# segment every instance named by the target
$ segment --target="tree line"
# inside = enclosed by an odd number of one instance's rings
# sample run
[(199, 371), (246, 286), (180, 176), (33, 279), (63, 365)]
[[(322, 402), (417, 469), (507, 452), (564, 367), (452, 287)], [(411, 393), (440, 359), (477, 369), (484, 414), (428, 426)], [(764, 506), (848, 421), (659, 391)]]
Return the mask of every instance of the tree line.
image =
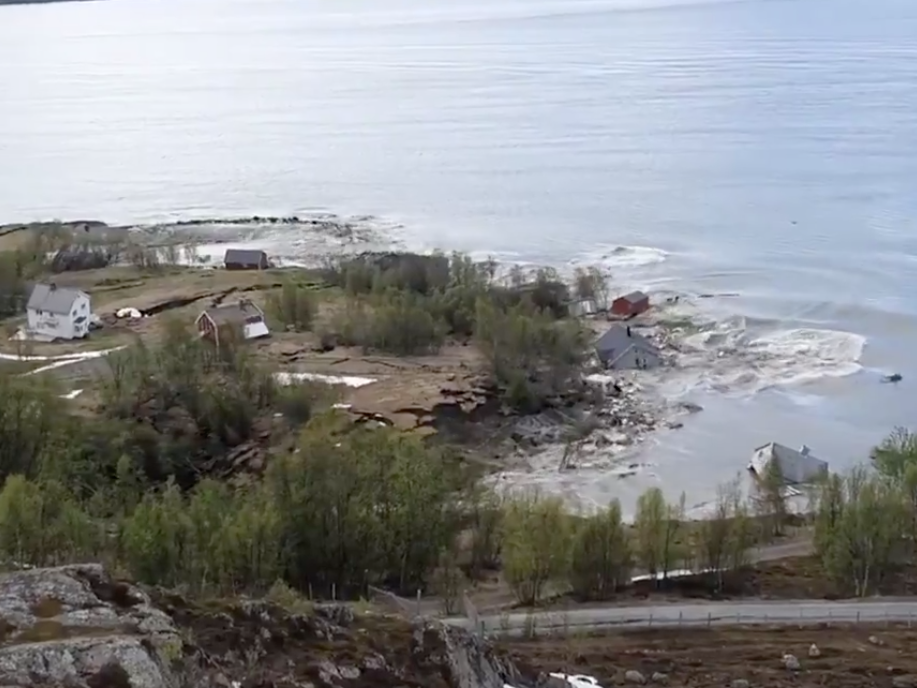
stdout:
[[(675, 569), (702, 571), (711, 591), (723, 590), (730, 574), (748, 567), (752, 548), (781, 534), (789, 514), (782, 478), (776, 470), (763, 477), (755, 494), (743, 495), (736, 480), (721, 488), (707, 520), (686, 521), (684, 500), (668, 501), (657, 488), (640, 496), (633, 523), (625, 523), (617, 501), (589, 515), (569, 514), (560, 499), (529, 492), (499, 495), (477, 484), (474, 473), (445, 447), (428, 444), (388, 428), (353, 427), (346, 419), (316, 406), (298, 420), (299, 438), (292, 450), (274, 453), (262, 478), (229, 483), (198, 473), (196, 480), (182, 481), (202, 468), (188, 455), (189, 472), (151, 470), (149, 449), (130, 437), (127, 425), (112, 418), (70, 421), (53, 390), (4, 376), (0, 380), (0, 556), (10, 565), (49, 565), (100, 559), (142, 581), (198, 591), (263, 593), (277, 582), (318, 597), (357, 597), (371, 584), (411, 594), (419, 588), (455, 602), (459, 591), (489, 571), (500, 570), (521, 604), (534, 604), (560, 590), (585, 600), (609, 600), (626, 588), (635, 573), (647, 574), (662, 587)], [(897, 431), (873, 453), (874, 466), (827, 478), (814, 491), (811, 516), (817, 554), (827, 574), (845, 594), (866, 595), (877, 591), (888, 576), (914, 561), (917, 532), (917, 440), (907, 431)], [(181, 396), (185, 392), (157, 388), (155, 381), (129, 377), (150, 396)], [(126, 402), (130, 385), (125, 382), (107, 403)], [(208, 408), (198, 398), (182, 408)]]

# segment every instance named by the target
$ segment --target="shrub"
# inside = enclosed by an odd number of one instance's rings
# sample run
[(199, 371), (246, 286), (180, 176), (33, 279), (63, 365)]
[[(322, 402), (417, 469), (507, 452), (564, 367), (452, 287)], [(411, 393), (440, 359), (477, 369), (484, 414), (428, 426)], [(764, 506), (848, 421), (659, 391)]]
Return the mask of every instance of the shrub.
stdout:
[(268, 315), (281, 324), (285, 329), (295, 332), (306, 332), (312, 328), (317, 310), (315, 299), (311, 289), (303, 285), (287, 280), (282, 286), (279, 294), (273, 293), (269, 295), (267, 303)]
[(381, 299), (372, 311), (366, 338), (363, 347), (400, 355), (410, 355), (434, 353), (443, 345), (445, 338), (444, 327), (435, 318), (428, 308), (427, 303), (423, 298), (404, 293), (392, 292)]

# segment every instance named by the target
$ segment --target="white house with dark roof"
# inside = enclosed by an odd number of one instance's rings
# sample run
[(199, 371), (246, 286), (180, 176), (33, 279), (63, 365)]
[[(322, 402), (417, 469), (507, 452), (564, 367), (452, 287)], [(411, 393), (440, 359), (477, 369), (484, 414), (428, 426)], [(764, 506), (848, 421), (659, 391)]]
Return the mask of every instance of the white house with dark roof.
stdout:
[(59, 287), (53, 284), (38, 283), (33, 289), (27, 304), (27, 328), (29, 332), (48, 338), (71, 340), (88, 336), (91, 317), (91, 303), (90, 296), (81, 290)]
[(607, 369), (622, 370), (647, 369), (659, 366), (663, 362), (659, 350), (644, 337), (636, 332), (629, 326), (617, 324), (608, 329), (598, 340), (595, 345), (596, 355), (603, 367)]

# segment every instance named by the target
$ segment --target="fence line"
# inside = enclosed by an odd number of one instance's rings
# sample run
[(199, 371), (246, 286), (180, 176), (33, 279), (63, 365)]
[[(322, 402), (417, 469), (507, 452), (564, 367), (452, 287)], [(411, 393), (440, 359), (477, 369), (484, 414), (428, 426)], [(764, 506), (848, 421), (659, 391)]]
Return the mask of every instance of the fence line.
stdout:
[(415, 603), (399, 596), (391, 592), (375, 586), (369, 585), (367, 587), (371, 602), (378, 604), (387, 608), (394, 613), (405, 617), (410, 620), (417, 616), (417, 608)]
[(472, 606), (465, 610), (469, 620), (481, 635), (494, 638), (507, 636), (528, 637), (551, 635), (560, 636), (608, 632), (639, 631), (654, 628), (710, 628), (735, 626), (752, 627), (756, 626), (769, 627), (779, 626), (787, 628), (838, 627), (900, 627), (912, 628), (917, 620), (917, 609), (888, 612), (887, 608), (870, 612), (863, 610), (826, 610), (820, 613), (780, 613), (767, 612), (751, 615), (746, 611), (726, 614), (708, 612), (686, 617), (680, 609), (677, 615), (658, 614), (649, 609), (645, 615), (599, 621), (577, 621), (566, 612), (541, 612), (524, 615), (517, 613), (481, 618)]
[(480, 626), (479, 616), (476, 607), (471, 600), (467, 592), (468, 591), (462, 591), (462, 606), (464, 614), (468, 619), (472, 628), (476, 631), (484, 629)]

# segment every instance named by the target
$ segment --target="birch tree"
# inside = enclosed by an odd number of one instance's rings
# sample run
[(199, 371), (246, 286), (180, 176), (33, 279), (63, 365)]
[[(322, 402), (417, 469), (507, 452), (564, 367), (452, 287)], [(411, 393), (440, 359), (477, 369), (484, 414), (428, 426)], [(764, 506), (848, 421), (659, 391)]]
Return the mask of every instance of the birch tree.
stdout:
[(559, 498), (546, 498), (535, 492), (512, 496), (507, 499), (503, 518), (502, 557), (504, 575), (521, 604), (532, 605), (541, 598), (547, 584), (551, 581), (563, 577), (566, 573), (569, 551), (569, 519)]
[(629, 582), (632, 560), (630, 539), (622, 521), (621, 507), (618, 500), (613, 500), (608, 507), (581, 522), (575, 532), (571, 560), (570, 581), (575, 594), (582, 599), (603, 600), (611, 598), (619, 588)]
[(860, 467), (843, 477), (833, 476), (822, 485), (816, 518), (815, 544), (826, 571), (839, 587), (861, 597), (865, 596), (878, 587), (894, 565), (895, 558), (902, 545), (901, 532), (907, 517), (906, 505), (899, 490), (890, 483)]

